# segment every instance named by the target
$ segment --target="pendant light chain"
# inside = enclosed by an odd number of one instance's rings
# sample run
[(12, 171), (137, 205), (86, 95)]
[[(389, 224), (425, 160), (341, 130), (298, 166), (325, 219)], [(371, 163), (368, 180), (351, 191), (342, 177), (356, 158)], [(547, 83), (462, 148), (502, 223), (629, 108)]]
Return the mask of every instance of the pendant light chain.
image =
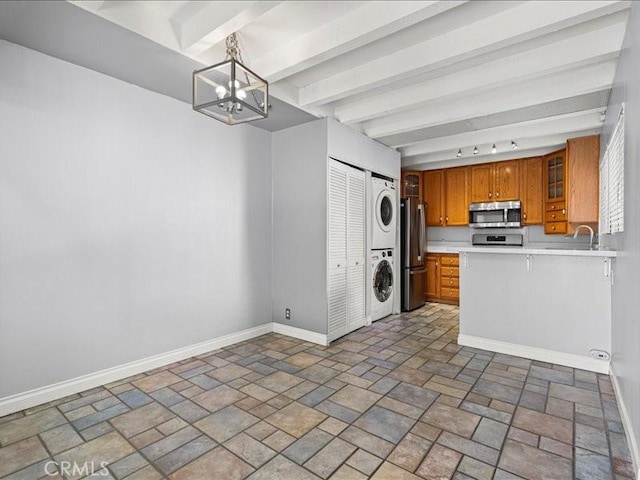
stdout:
[(226, 45), (226, 56), (225, 60), (229, 59), (233, 59), (242, 63), (242, 57), (236, 35), (236, 33), (232, 33), (231, 35), (227, 36), (225, 41)]
[[(244, 65), (244, 63), (238, 40), (235, 32), (226, 37), (225, 43), (226, 47), (226, 59), (232, 59)], [(250, 91), (256, 105), (260, 105), (255, 92), (253, 88)], [(244, 72), (245, 80), (248, 86), (250, 86), (250, 80), (248, 75), (246, 71)]]

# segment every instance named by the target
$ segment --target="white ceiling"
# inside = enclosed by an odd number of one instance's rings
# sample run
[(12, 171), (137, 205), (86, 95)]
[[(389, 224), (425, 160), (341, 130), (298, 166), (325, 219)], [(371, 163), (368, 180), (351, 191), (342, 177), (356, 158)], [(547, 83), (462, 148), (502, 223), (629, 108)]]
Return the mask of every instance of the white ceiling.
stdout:
[[(199, 63), (212, 64), (224, 60), (224, 38), (237, 31), (245, 64), (270, 82), (271, 95), (313, 115), (332, 117), (402, 152), (403, 166), (420, 169), (546, 153), (561, 146), (567, 138), (599, 132), (626, 26), (630, 1), (179, 1), (93, 1), (75, 0), (72, 4)], [(520, 146), (516, 153), (509, 149), (512, 139)], [(499, 153), (491, 155), (490, 148), (495, 143)], [(464, 152), (461, 159), (455, 158), (459, 147)], [(481, 154), (471, 154), (476, 145)]]

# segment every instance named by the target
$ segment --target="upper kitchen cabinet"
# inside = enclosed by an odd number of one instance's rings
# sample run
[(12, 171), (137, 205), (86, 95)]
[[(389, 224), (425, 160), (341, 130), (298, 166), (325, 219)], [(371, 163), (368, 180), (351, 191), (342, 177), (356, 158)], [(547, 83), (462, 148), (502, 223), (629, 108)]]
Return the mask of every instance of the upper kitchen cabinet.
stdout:
[(449, 226), (461, 226), (468, 225), (469, 187), (470, 167), (457, 167), (444, 170), (444, 198), (445, 214), (444, 225)]
[(515, 160), (485, 164), (475, 165), (471, 167), (470, 197), (470, 202), (485, 202), (502, 201), (519, 200), (519, 161)]
[(403, 169), (401, 179), (401, 186), (402, 184), (401, 195), (403, 197), (408, 197), (412, 198), (421, 199), (423, 196), (422, 175), (422, 171), (404, 171)]
[(597, 230), (598, 218), (599, 176), (599, 136), (595, 135), (568, 140), (566, 149), (548, 155), (543, 158), (544, 174), (544, 229), (547, 234), (568, 234), (573, 233), (578, 225), (586, 224)]
[(542, 188), (543, 184), (543, 161), (542, 157), (534, 157), (520, 160), (520, 196), (522, 212), (522, 225), (535, 225), (543, 223), (544, 211), (544, 201)]
[(600, 139), (599, 135), (568, 139), (567, 146), (567, 193), (568, 233), (572, 233), (580, 224), (587, 224), (597, 231), (599, 216), (599, 171)]
[(426, 220), (427, 226), (443, 226), (445, 217), (444, 208), (444, 170), (432, 170), (423, 172), (423, 201), (426, 205)]
[(457, 167), (440, 170), (427, 171), (423, 172), (423, 183), (424, 191), (423, 200), (426, 204), (426, 213), (427, 226), (463, 226), (468, 224), (469, 187), (470, 167)]

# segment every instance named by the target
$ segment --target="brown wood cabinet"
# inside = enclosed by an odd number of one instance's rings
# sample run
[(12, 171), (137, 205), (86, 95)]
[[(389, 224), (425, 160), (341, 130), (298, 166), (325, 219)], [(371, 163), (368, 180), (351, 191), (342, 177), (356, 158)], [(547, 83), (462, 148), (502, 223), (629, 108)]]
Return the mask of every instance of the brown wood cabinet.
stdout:
[(544, 218), (544, 201), (542, 188), (543, 184), (543, 161), (542, 157), (534, 157), (520, 160), (520, 196), (522, 211), (522, 225), (530, 225), (543, 224)]
[(520, 178), (519, 174), (520, 164), (519, 160), (506, 161), (470, 166), (470, 173), (471, 181), (470, 192), (471, 202), (482, 202), (503, 201), (518, 200), (520, 197)]
[[(599, 216), (599, 171), (600, 139), (599, 135), (568, 139), (567, 146), (567, 195), (568, 233), (573, 233), (580, 224), (587, 224), (597, 231)], [(588, 234), (584, 229), (580, 233)]]
[(438, 298), (440, 297), (440, 284), (438, 272), (439, 266), (439, 256), (435, 254), (427, 254), (425, 262), (426, 270), (426, 286), (425, 293), (428, 300)]
[(493, 164), (482, 164), (470, 166), (470, 173), (471, 182), (470, 191), (470, 202), (488, 202), (493, 201), (493, 175), (494, 173)]
[(413, 198), (422, 199), (423, 195), (422, 190), (422, 171), (402, 171), (401, 176), (401, 182), (402, 186), (401, 191), (401, 197), (409, 197)]
[[(544, 173), (544, 229), (546, 234), (572, 234), (580, 224), (587, 224), (597, 231), (598, 223), (599, 183), (599, 135), (568, 139), (566, 149), (547, 155), (543, 159)], [(588, 233), (585, 228), (584, 233)]]
[(444, 197), (443, 193), (444, 183), (444, 170), (423, 171), (423, 201), (426, 206), (426, 220), (427, 226), (440, 226), (444, 225)]
[(469, 189), (469, 179), (470, 167), (457, 167), (444, 170), (444, 198), (445, 216), (444, 225), (449, 226), (461, 226), (468, 225)]
[(428, 301), (453, 304), (459, 304), (459, 255), (455, 254), (438, 254), (428, 253), (426, 257), (427, 277), (425, 293)]

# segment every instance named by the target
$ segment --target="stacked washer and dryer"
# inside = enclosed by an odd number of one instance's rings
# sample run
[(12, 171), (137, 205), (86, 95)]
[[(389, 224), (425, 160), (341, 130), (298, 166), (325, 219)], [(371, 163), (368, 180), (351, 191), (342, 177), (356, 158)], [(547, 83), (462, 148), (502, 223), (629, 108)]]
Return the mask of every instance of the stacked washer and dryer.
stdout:
[(372, 247), (371, 255), (372, 277), (372, 287), (370, 308), (371, 320), (375, 321), (390, 315), (393, 311), (394, 289), (394, 271), (393, 266), (396, 242), (396, 187), (393, 180), (372, 176), (371, 182), (372, 188)]

